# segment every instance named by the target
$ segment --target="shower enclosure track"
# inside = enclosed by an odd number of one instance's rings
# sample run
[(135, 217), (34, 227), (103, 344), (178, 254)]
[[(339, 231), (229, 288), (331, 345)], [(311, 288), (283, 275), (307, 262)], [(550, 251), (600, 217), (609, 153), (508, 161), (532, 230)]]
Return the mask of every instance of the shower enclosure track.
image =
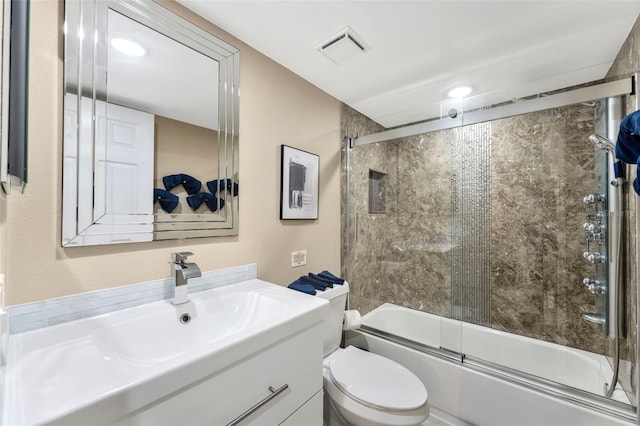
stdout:
[(399, 138), (414, 136), (435, 131), (500, 119), (538, 111), (591, 101), (597, 99), (625, 95), (633, 93), (633, 78), (627, 78), (619, 80), (572, 90), (538, 98), (495, 107), (465, 112), (452, 118), (448, 117), (424, 122), (355, 138), (354, 146), (387, 141)]

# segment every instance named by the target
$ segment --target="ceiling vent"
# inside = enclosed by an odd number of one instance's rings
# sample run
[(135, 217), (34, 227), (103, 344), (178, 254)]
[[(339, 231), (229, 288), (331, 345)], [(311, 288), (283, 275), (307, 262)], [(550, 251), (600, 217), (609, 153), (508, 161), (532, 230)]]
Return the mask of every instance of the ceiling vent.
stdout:
[(317, 49), (332, 61), (338, 65), (341, 65), (356, 57), (360, 56), (370, 50), (369, 46), (361, 38), (352, 28), (347, 27), (325, 40)]

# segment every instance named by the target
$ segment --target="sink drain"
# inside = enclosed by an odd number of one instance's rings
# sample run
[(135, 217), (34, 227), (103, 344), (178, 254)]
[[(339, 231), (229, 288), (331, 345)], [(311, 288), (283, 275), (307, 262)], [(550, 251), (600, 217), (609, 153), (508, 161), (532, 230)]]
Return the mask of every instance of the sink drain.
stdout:
[(180, 322), (183, 324), (188, 324), (191, 320), (191, 315), (187, 313), (185, 313), (180, 316)]

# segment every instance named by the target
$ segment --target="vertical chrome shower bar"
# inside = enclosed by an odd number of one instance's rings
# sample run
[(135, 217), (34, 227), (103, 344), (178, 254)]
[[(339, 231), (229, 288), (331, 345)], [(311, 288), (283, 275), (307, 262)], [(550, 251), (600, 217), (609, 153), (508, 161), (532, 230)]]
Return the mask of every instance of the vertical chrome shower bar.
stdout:
[[(608, 282), (607, 289), (609, 306), (607, 316), (608, 334), (613, 340), (613, 375), (608, 385), (605, 385), (605, 398), (611, 398), (618, 383), (620, 368), (620, 342), (625, 333), (624, 328), (625, 311), (624, 258), (624, 190), (625, 176), (616, 176), (614, 164), (616, 160), (614, 152), (608, 151), (608, 157), (609, 183), (607, 187), (607, 197), (608, 219), (607, 229), (608, 255)], [(625, 106), (623, 97), (609, 97), (607, 101), (607, 138), (611, 141), (616, 141), (617, 139), (619, 125), (624, 115)]]
[(343, 272), (344, 276), (348, 281), (352, 281), (351, 272), (351, 263), (352, 259), (351, 252), (351, 244), (350, 203), (350, 181), (351, 151), (354, 145), (354, 139), (345, 135), (343, 140), (343, 144), (345, 152), (345, 162), (344, 179), (343, 183), (345, 200), (343, 208), (344, 209), (343, 216), (345, 224), (342, 234), (345, 238), (343, 258), (344, 259)]
[[(640, 262), (638, 261), (640, 248), (638, 236), (638, 231), (640, 228), (640, 216), (638, 213), (640, 206), (639, 196), (633, 196), (635, 207), (635, 216), (636, 234), (633, 240), (636, 249), (635, 258), (630, 260), (634, 262), (636, 271), (635, 284), (636, 288), (635, 295), (636, 312), (635, 319), (635, 378), (635, 398), (636, 420), (636, 424), (640, 425), (640, 416), (637, 414), (640, 407), (640, 392), (638, 388), (640, 384), (640, 340), (639, 336), (640, 330), (640, 286), (638, 283), (640, 276)], [(635, 73), (632, 78), (633, 82), (633, 93), (630, 95), (633, 96), (633, 105), (632, 109), (635, 111), (640, 110), (640, 97), (637, 93), (640, 73)]]
[[(607, 185), (608, 223), (607, 231), (608, 241), (608, 319), (607, 324), (609, 337), (616, 337), (616, 317), (621, 307), (617, 305), (618, 291), (624, 291), (623, 284), (619, 276), (617, 263), (623, 260), (619, 251), (618, 239), (622, 236), (620, 231), (623, 226), (623, 200), (620, 196), (621, 192), (612, 183), (616, 177), (613, 168), (614, 157), (609, 159), (608, 166), (609, 185)], [(622, 97), (609, 97), (607, 101), (607, 116), (606, 137), (611, 141), (616, 141), (620, 123), (624, 115), (624, 101)], [(618, 331), (623, 337), (625, 328), (621, 325)]]

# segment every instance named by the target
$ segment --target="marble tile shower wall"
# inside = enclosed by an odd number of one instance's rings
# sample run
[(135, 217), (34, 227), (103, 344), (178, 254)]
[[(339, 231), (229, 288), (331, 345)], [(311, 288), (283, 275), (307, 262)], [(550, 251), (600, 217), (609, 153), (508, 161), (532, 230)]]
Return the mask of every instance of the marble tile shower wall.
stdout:
[[(348, 217), (351, 226), (342, 230), (348, 239), (343, 240), (343, 259), (350, 259), (350, 263), (343, 262), (343, 274), (349, 276), (351, 288), (350, 303), (363, 314), (386, 302), (392, 303), (445, 316), (450, 316), (451, 268), (451, 241), (450, 236), (451, 218), (450, 163), (444, 159), (450, 157), (449, 146), (453, 134), (451, 130), (438, 133), (409, 138), (413, 143), (399, 140), (359, 147), (350, 152), (350, 187), (343, 186), (343, 217)], [(382, 127), (345, 105), (342, 114), (342, 129), (345, 136), (362, 136), (383, 131)], [(368, 213), (369, 170), (386, 174), (386, 213)], [(425, 167), (425, 161), (439, 157), (441, 161), (430, 161), (429, 167)], [(348, 190), (350, 205), (345, 204)], [(343, 165), (347, 153), (343, 149)], [(427, 215), (430, 221), (421, 220)]]
[[(342, 252), (342, 259), (351, 259), (350, 265), (342, 261), (342, 274), (350, 279), (350, 305), (365, 313), (385, 302), (383, 295), (378, 293), (380, 287), (387, 286), (382, 273), (383, 265), (379, 260), (388, 258), (388, 239), (394, 234), (393, 229), (395, 225), (393, 218), (388, 214), (369, 215), (367, 198), (368, 188), (369, 170), (373, 169), (378, 172), (386, 174), (387, 178), (395, 178), (395, 161), (388, 161), (387, 155), (395, 156), (396, 144), (392, 143), (373, 145), (364, 150), (352, 150), (348, 154), (346, 142), (342, 150), (343, 175), (346, 176), (347, 155), (351, 156), (350, 163), (350, 186), (343, 180), (341, 201), (343, 231)], [(384, 128), (346, 105), (342, 105), (341, 128), (344, 137), (353, 137), (376, 133), (384, 130)], [(395, 203), (394, 194), (386, 194), (386, 205), (392, 207)]]
[(581, 198), (594, 190), (594, 149), (587, 141), (587, 137), (594, 127), (594, 110), (587, 106), (574, 106), (524, 115), (492, 122), (492, 163), (491, 170), (492, 192), (492, 227), (491, 231), (492, 263), (492, 327), (515, 333), (595, 352), (603, 353), (604, 340), (597, 326), (581, 321), (581, 313), (595, 311), (595, 297), (586, 291), (581, 282), (584, 277), (593, 276), (595, 268), (581, 257), (585, 247), (585, 239), (582, 227), (587, 209)]
[[(397, 143), (391, 142), (386, 144), (380, 144), (358, 152), (352, 151), (352, 170), (351, 179), (363, 184), (351, 185), (351, 205), (353, 230), (351, 250), (352, 261), (350, 273), (355, 284), (350, 294), (351, 303), (361, 307), (366, 312), (383, 303), (409, 300), (406, 288), (401, 281), (389, 280), (390, 275), (401, 279), (407, 274), (392, 256), (394, 238), (397, 234), (398, 224), (397, 219), (398, 195), (395, 190), (388, 191), (385, 196), (386, 213), (369, 213), (368, 196), (369, 169), (384, 174), (387, 188), (398, 188), (399, 183), (397, 175)], [(367, 191), (363, 197), (361, 190)]]
[[(585, 244), (582, 226), (586, 211), (581, 198), (593, 189), (593, 149), (585, 138), (593, 129), (594, 112), (590, 107), (577, 106), (496, 121), (491, 124), (491, 173), (484, 178), (491, 181), (490, 218), (491, 267), (488, 278), (491, 288), (490, 319), (494, 328), (600, 353), (604, 351), (604, 341), (597, 327), (580, 320), (581, 313), (595, 311), (595, 298), (584, 290), (580, 280), (590, 274), (592, 266), (582, 259)], [(452, 275), (454, 243), (452, 239), (452, 148), (456, 142), (456, 132), (452, 129), (383, 143), (357, 147), (351, 152), (350, 201), (350, 278), (353, 288), (351, 305), (365, 313), (383, 303), (388, 302), (449, 317), (452, 313)], [(371, 169), (388, 175), (387, 212), (383, 214), (368, 213), (368, 173)], [(375, 133), (375, 123), (355, 133), (349, 125), (358, 122), (358, 112), (345, 108), (343, 128), (346, 135)]]
[(447, 317), (451, 317), (451, 304), (452, 276), (451, 271), (453, 242), (451, 236), (452, 217), (451, 200), (451, 182), (452, 176), (451, 145), (455, 137), (453, 129), (440, 132), (411, 137), (397, 143), (398, 161), (397, 165), (400, 185), (397, 189), (398, 197), (397, 220), (398, 225), (392, 244), (389, 262), (398, 265), (393, 272), (388, 270), (387, 278), (390, 286), (402, 290), (393, 292), (396, 296), (397, 304)]

